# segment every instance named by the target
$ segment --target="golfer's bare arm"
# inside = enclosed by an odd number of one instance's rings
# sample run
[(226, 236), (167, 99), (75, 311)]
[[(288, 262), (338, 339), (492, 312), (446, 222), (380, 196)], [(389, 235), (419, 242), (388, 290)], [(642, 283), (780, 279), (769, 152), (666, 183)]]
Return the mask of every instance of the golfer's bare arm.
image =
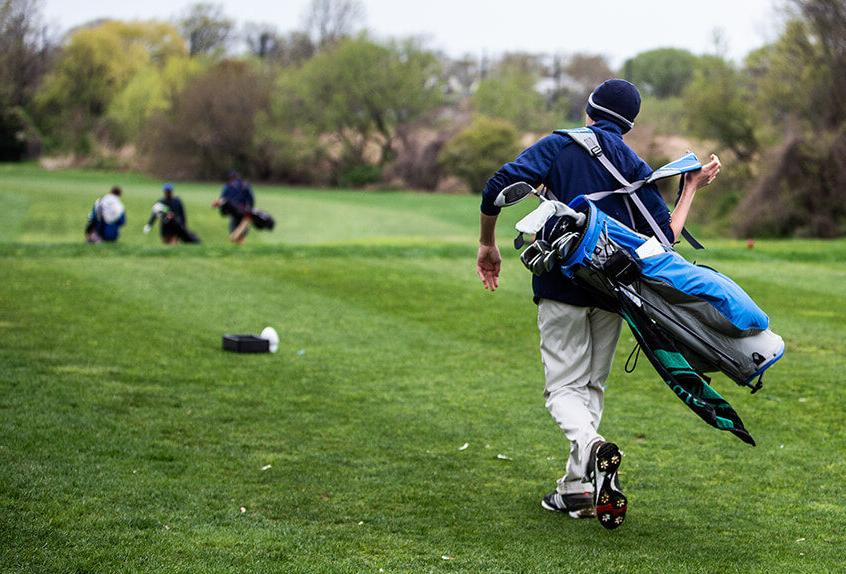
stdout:
[[(542, 183), (545, 176), (560, 152), (564, 139), (558, 135), (550, 134), (523, 151), (515, 160), (504, 165), (487, 183), (482, 195), (491, 200), (507, 186), (521, 180), (536, 187)], [(492, 291), (496, 290), (499, 284), (499, 276), (501, 268), (501, 256), (495, 240), (495, 231), (497, 216), (484, 214), (484, 208), (480, 218), (480, 243), (477, 259), (476, 271), (485, 288)]]
[(497, 289), (499, 282), (499, 276), (501, 268), (501, 257), (495, 239), (495, 232), (497, 216), (482, 213), (480, 216), (480, 244), (477, 256), (477, 266), (476, 271), (483, 284), (486, 289), (493, 291)]
[(480, 237), (479, 241), (480, 245), (492, 246), (495, 245), (495, 229), (498, 216), (493, 216), (482, 213), (480, 215)]
[(677, 203), (671, 215), (671, 221), (670, 225), (674, 236), (674, 241), (679, 240), (688, 216), (697, 190), (708, 185), (713, 182), (720, 173), (721, 165), (719, 158), (715, 155), (711, 154), (711, 161), (700, 170), (685, 175), (683, 190)]

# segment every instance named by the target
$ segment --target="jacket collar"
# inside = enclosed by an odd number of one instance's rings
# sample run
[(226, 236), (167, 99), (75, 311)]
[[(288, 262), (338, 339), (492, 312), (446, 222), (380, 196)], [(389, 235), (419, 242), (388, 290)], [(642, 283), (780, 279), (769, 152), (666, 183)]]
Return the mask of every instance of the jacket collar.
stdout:
[(594, 127), (606, 132), (610, 132), (622, 138), (622, 129), (620, 125), (612, 121), (603, 118), (599, 120), (594, 122), (591, 127)]

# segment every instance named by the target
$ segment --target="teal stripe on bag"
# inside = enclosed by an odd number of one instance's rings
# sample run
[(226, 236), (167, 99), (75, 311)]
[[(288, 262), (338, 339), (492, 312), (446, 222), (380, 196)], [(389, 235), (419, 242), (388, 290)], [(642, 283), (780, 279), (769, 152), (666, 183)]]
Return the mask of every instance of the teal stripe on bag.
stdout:
[(691, 370), (691, 367), (684, 357), (680, 353), (667, 351), (658, 349), (655, 353), (657, 357), (666, 368), (680, 370)]

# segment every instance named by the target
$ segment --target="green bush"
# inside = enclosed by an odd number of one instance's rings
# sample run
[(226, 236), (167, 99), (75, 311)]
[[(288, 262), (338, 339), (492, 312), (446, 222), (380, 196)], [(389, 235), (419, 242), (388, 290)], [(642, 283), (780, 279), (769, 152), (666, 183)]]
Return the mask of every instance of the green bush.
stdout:
[(173, 99), (182, 91), (189, 81), (198, 76), (204, 71), (205, 64), (202, 60), (183, 57), (172, 57), (162, 66), (147, 66), (139, 70), (124, 88), (114, 98), (106, 111), (114, 139), (119, 142), (134, 142), (138, 140), (147, 121), (158, 113), (168, 110)]
[(687, 118), (687, 112), (682, 97), (658, 98), (651, 96), (644, 96), (640, 112), (635, 123), (640, 126), (653, 126), (657, 134), (665, 134), (672, 135), (681, 133), (686, 126)]
[[(61, 149), (87, 155), (93, 147), (91, 140), (103, 139), (105, 124), (104, 119), (112, 103), (127, 87), (139, 72), (153, 68), (160, 69), (172, 58), (186, 57), (185, 42), (174, 27), (167, 23), (105, 21), (95, 26), (77, 28), (70, 36), (52, 68), (40, 86), (35, 98), (39, 127), (50, 136), (47, 141)], [(135, 107), (143, 107), (147, 102), (145, 85), (136, 85), (130, 99), (139, 102)], [(122, 105), (127, 108), (128, 101)]]
[(278, 76), (272, 95), (272, 120), (278, 129), (298, 130), (332, 136), (339, 145), (344, 161), (333, 166), (333, 179), (340, 179), (348, 161), (353, 165), (365, 164), (368, 144), (377, 143), (381, 148), (378, 161), (384, 167), (393, 157), (393, 146), (399, 126), (413, 122), (438, 105), (441, 95), (440, 85), (431, 79), (438, 77), (439, 65), (433, 54), (420, 48), (412, 42), (380, 44), (362, 36), (355, 39), (347, 39), (321, 52), (298, 68), (286, 70)]
[(364, 164), (360, 164), (351, 167), (342, 172), (339, 177), (338, 184), (342, 187), (361, 187), (381, 181), (382, 175), (382, 170), (378, 165)]
[(518, 133), (512, 124), (504, 120), (479, 116), (466, 128), (449, 141), (440, 153), (439, 160), (449, 174), (456, 176), (466, 183), (472, 193), (480, 193), (488, 179), (505, 163), (512, 160), (520, 150)]
[(331, 183), (331, 169), (327, 162), (326, 151), (317, 134), (299, 130), (287, 130), (277, 129), (267, 114), (261, 113), (257, 118), (254, 142), (256, 153), (254, 162), (256, 177), (276, 181), (282, 181), (292, 184), (327, 185)]
[[(262, 163), (256, 143), (256, 120), (269, 104), (272, 85), (269, 79), (262, 71), (244, 61), (222, 61), (190, 80), (173, 100), (169, 110), (154, 115), (146, 124), (142, 140), (142, 149), (152, 172), (169, 179), (217, 178), (230, 169), (237, 169), (250, 178), (259, 173), (258, 164)], [(221, 86), (236, 86), (238, 89), (222, 89)]]
[(714, 140), (724, 149), (730, 149), (741, 161), (748, 161), (752, 159), (759, 147), (756, 135), (755, 113), (748, 87), (744, 84), (742, 73), (731, 63), (716, 57), (711, 56), (702, 58), (691, 82), (684, 91), (683, 100), (687, 115), (688, 128), (695, 135), (703, 139)]
[(644, 95), (660, 98), (679, 97), (691, 81), (699, 58), (695, 55), (686, 50), (674, 48), (660, 48), (640, 53), (626, 62), (623, 67), (626, 79), (636, 84)]
[(542, 130), (548, 128), (551, 118), (547, 112), (544, 98), (534, 87), (537, 81), (537, 76), (525, 70), (505, 69), (481, 81), (472, 99), (476, 110), (485, 116), (504, 119), (524, 130)]

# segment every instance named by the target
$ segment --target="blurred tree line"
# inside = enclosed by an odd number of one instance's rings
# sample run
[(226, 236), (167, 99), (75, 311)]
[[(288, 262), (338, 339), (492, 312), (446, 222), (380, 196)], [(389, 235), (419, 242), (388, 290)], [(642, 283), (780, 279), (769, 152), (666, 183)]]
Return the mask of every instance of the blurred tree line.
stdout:
[[(493, 171), (533, 138), (557, 128), (581, 125), (589, 91), (602, 80), (618, 75), (637, 83), (645, 98), (639, 123), (658, 134), (690, 134), (721, 153), (727, 168), (700, 214), (730, 226), (740, 235), (841, 235), (846, 223), (846, 0), (792, 0), (783, 31), (776, 41), (751, 53), (739, 64), (717, 54), (696, 55), (673, 47), (638, 53), (615, 71), (602, 56), (587, 54), (556, 55), (509, 53), (496, 59), (450, 58), (411, 40), (378, 41), (364, 32), (365, 14), (359, 0), (312, 0), (298, 27), (284, 33), (270, 23), (251, 22), (239, 27), (217, 4), (197, 3), (168, 22), (96, 21), (57, 36), (43, 23), (40, 0), (2, 0), (0, 7), (0, 161), (15, 161), (47, 154), (69, 154), (91, 165), (139, 167), (167, 178), (215, 178), (234, 167), (251, 178), (317, 185), (362, 186), (373, 184), (430, 189), (454, 186), (456, 181), (478, 193)], [(652, 163), (668, 159), (655, 152)]]

